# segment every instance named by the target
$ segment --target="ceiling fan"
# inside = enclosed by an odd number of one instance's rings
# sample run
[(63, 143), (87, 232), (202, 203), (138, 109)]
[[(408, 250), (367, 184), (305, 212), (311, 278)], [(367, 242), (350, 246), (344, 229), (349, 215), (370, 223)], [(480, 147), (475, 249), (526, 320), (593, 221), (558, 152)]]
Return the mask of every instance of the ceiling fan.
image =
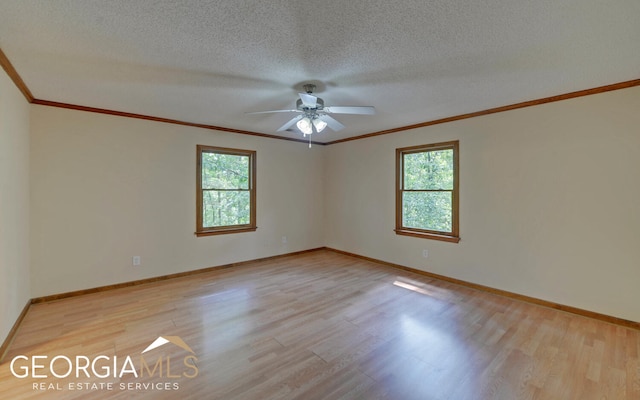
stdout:
[(372, 106), (325, 106), (323, 99), (312, 94), (317, 85), (311, 84), (304, 84), (303, 87), (306, 93), (299, 93), (299, 99), (296, 100), (296, 109), (272, 110), (268, 111), (250, 112), (246, 114), (258, 114), (288, 112), (295, 112), (300, 114), (290, 120), (280, 127), (277, 131), (285, 131), (295, 124), (305, 137), (312, 134), (321, 132), (327, 127), (335, 131), (342, 130), (345, 126), (328, 114), (348, 114), (371, 115), (375, 114), (375, 108)]

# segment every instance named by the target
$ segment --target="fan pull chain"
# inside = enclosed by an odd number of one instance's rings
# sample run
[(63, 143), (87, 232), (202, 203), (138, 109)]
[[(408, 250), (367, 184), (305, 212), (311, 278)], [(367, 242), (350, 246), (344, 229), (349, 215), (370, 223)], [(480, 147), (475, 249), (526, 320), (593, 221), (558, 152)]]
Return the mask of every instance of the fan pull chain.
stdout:
[(311, 135), (309, 135), (309, 148), (313, 147), (312, 146), (311, 139)]

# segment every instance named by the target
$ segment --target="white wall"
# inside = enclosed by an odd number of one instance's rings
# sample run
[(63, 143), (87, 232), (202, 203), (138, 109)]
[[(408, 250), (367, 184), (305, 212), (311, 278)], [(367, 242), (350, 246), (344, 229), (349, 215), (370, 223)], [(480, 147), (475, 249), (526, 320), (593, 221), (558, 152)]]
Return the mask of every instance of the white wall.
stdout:
[[(34, 297), (95, 287), (320, 247), (324, 245), (323, 224), (323, 158), (321, 145), (308, 149), (305, 144), (161, 123), (41, 106), (32, 106), (31, 136), (31, 208), (32, 252), (31, 283)], [(257, 150), (257, 232), (202, 237), (194, 237), (195, 219), (196, 144)], [(131, 261), (134, 255), (142, 256), (142, 266), (133, 268)], [(288, 244), (282, 244), (282, 236), (287, 236)]]
[[(326, 150), (325, 185), (326, 244), (330, 247), (517, 293), (636, 321), (640, 321), (640, 175), (640, 87), (585, 97), (329, 146)], [(461, 242), (457, 244), (394, 235), (395, 148), (452, 140), (460, 140), (461, 217), (460, 222)], [(430, 250), (428, 259), (422, 258), (422, 248)]]
[(29, 104), (4, 71), (0, 68), (0, 344), (4, 341), (23, 308), (31, 297), (29, 278)]

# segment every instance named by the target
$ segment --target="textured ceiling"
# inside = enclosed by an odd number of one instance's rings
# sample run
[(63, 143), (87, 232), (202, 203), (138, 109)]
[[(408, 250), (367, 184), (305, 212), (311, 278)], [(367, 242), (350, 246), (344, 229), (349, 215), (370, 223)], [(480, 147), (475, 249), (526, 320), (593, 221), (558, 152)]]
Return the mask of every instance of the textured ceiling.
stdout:
[(327, 130), (313, 136), (314, 141), (325, 142), (551, 96), (640, 78), (640, 0), (447, 0), (389, 1), (367, 0), (307, 2), (269, 0), (176, 1), (126, 0), (93, 1), (83, 0), (0, 0), (0, 46), (36, 99), (80, 105), (269, 134), (300, 138), (300, 132), (274, 132), (294, 114), (245, 115), (250, 111), (293, 108), (302, 84), (313, 80), (327, 105), (372, 105), (378, 110), (375, 116), (333, 115), (347, 127), (338, 133)]

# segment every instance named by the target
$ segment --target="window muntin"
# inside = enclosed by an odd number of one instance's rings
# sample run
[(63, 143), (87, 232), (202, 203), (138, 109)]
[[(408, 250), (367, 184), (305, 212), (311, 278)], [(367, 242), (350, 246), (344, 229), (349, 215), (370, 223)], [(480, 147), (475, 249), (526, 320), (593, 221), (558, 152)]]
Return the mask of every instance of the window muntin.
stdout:
[(458, 141), (396, 149), (397, 175), (396, 216), (396, 233), (401, 234), (455, 242), (459, 242), (458, 231)]
[(255, 151), (223, 148), (199, 145), (197, 149), (197, 235), (206, 235), (252, 231), (256, 230), (255, 213)]

